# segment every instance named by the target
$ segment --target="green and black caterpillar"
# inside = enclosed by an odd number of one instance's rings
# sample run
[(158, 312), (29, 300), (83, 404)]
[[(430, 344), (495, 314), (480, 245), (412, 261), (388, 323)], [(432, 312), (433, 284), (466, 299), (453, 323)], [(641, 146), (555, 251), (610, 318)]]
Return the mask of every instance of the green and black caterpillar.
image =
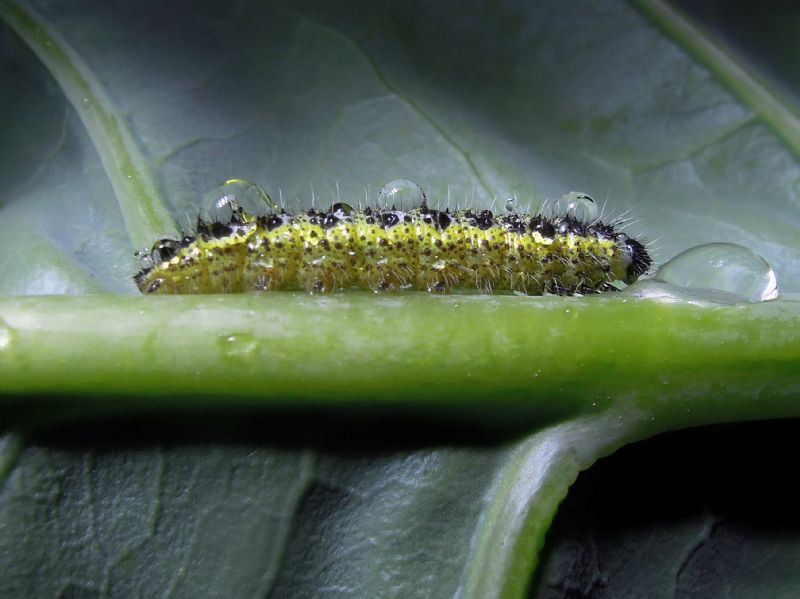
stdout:
[[(388, 204), (381, 208), (355, 209), (339, 201), (326, 210), (310, 210), (291, 215), (279, 208), (262, 191), (263, 209), (248, 210), (234, 193), (223, 193), (215, 201), (213, 214), (201, 213), (194, 231), (180, 239), (160, 239), (142, 258), (142, 269), (134, 278), (141, 292), (167, 294), (230, 293), (295, 289), (321, 294), (342, 288), (359, 288), (379, 292), (413, 289), (445, 294), (456, 288), (471, 288), (481, 292), (508, 291), (532, 295), (551, 294), (590, 294), (616, 289), (615, 282), (631, 283), (648, 271), (652, 261), (644, 245), (617, 229), (613, 223), (577, 217), (574, 206), (563, 215), (523, 214), (511, 209), (499, 217), (489, 210), (442, 210), (431, 208), (420, 189), (418, 206), (404, 210)], [(587, 195), (572, 194), (583, 202), (593, 202)], [(242, 185), (242, 180), (229, 180), (222, 186)]]

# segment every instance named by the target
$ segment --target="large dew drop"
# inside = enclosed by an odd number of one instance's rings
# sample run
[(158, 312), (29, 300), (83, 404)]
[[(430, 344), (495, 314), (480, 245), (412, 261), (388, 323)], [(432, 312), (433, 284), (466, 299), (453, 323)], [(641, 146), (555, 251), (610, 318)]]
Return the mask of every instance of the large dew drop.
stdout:
[(677, 255), (659, 269), (654, 279), (682, 288), (720, 290), (735, 294), (750, 302), (758, 302), (778, 298), (778, 288), (774, 272), (768, 263), (749, 249), (740, 245), (728, 243), (713, 243), (689, 249)]
[(408, 179), (395, 179), (385, 184), (379, 191), (377, 201), (380, 208), (390, 208), (394, 207), (399, 210), (410, 210), (418, 207), (426, 202), (426, 196), (420, 185), (413, 181)]
[(270, 196), (261, 188), (253, 182), (243, 179), (230, 179), (213, 188), (202, 200), (199, 218), (206, 223), (220, 223), (226, 225), (232, 222), (249, 222), (256, 217), (263, 216), (277, 210), (277, 206)]

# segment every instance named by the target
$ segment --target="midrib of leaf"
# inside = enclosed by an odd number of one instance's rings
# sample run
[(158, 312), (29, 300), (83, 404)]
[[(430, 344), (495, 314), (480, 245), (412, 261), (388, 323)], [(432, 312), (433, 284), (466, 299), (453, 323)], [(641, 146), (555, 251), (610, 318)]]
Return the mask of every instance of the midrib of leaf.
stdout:
[(695, 58), (700, 63), (704, 65), (745, 105), (761, 118), (786, 144), (796, 157), (800, 158), (800, 114), (791, 103), (787, 101), (767, 82), (738, 60), (734, 53), (724, 44), (716, 40), (712, 34), (697, 25), (679, 11), (663, 0), (628, 0), (669, 37)]
[[(234, 401), (269, 403), (290, 397), (330, 402), (344, 400), (389, 404), (417, 397), (420, 391), (447, 404), (457, 397), (459, 407), (485, 402), (499, 408), (501, 399), (535, 411), (557, 409), (562, 416), (610, 404), (613, 397), (670, 397), (696, 392), (697, 383), (729, 385), (727, 411), (736, 406), (734, 390), (752, 418), (751, 393), (762, 396), (758, 414), (766, 414), (770, 404), (764, 397), (798, 384), (794, 367), (800, 360), (800, 339), (794, 334), (800, 320), (800, 302), (785, 300), (727, 307), (678, 304), (620, 296), (567, 298), (519, 298), (512, 296), (430, 296), (420, 293), (381, 297), (357, 292), (321, 297), (284, 291), (265, 298), (255, 294), (118, 297), (0, 297), (0, 322), (7, 342), (0, 350), (0, 394), (49, 393), (63, 397), (67, 405), (84, 395), (102, 409), (105, 397), (120, 394), (138, 398), (129, 407), (147, 409), (147, 398), (159, 398), (159, 405), (192, 405), (194, 393)], [(364, 378), (363, 365), (379, 356), (387, 358), (381, 369)], [(678, 417), (683, 411), (652, 399), (646, 405), (661, 412), (671, 408)], [(695, 420), (704, 404), (689, 396)], [(154, 354), (170, 356), (168, 361), (150, 359)], [(742, 379), (745, 366), (755, 374)], [(719, 418), (719, 405), (708, 413)], [(308, 361), (309, 348), (314, 348), (314, 360)]]
[(97, 151), (117, 197), (129, 236), (135, 247), (148, 247), (156, 236), (177, 234), (174, 222), (162, 198), (139, 145), (130, 131), (124, 117), (117, 113), (97, 78), (87, 64), (69, 44), (61, 37), (53, 26), (31, 8), (14, 0), (0, 0), (0, 16), (27, 44), (51, 73), (80, 117)]

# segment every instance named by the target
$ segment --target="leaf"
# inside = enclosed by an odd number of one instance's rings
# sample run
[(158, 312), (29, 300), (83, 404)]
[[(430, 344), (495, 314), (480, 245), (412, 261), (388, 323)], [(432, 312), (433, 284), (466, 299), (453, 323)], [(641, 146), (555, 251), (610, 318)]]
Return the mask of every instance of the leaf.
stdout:
[(798, 587), (798, 545), (797, 490), (785, 475), (798, 451), (798, 419), (788, 421), (722, 425), (668, 434), (624, 449), (609, 458), (603, 459), (577, 480), (554, 521), (532, 596), (590, 595), (600, 597), (631, 596), (675, 597), (751, 596), (792, 597)]
[(65, 41), (61, 40), (56, 30), (36, 13), (13, 2), (7, 2), (3, 7), (3, 17), (26, 42), (55, 78), (85, 126), (114, 189), (129, 232), (134, 243), (146, 243), (153, 230), (171, 230), (171, 220), (162, 202), (138, 145), (127, 127), (124, 116), (117, 113), (89, 67)]
[[(299, 297), (270, 298), (16, 298), (0, 299), (0, 394), (8, 435), (1, 449), (0, 550), (4, 596), (194, 595), (518, 596), (524, 593), (548, 524), (577, 472), (621, 445), (659, 431), (720, 421), (796, 415), (797, 302), (721, 308), (603, 298), (588, 299)], [(697, 32), (670, 37), (685, 24), (679, 13), (657, 16), (661, 3), (642, 3), (644, 14), (622, 3), (450, 6), (440, 3), (331, 6), (327, 3), (164, 6), (153, 4), (37, 4), (30, 30), (47, 34), (26, 38), (15, 1), (1, 0), (0, 12), (34, 49), (48, 41), (65, 50), (59, 63), (39, 47), (52, 79), (10, 29), (1, 30), (0, 105), (8, 123), (0, 137), (0, 292), (7, 294), (135, 293), (133, 247), (191, 223), (199, 196), (218, 181), (235, 176), (255, 180), (290, 206), (372, 196), (383, 182), (403, 175), (420, 181), (431, 197), (485, 205), (513, 194), (535, 203), (577, 188), (605, 197), (613, 215), (631, 208), (648, 235), (659, 238), (660, 260), (701, 242), (732, 241), (753, 248), (775, 267), (783, 291), (798, 292), (798, 164), (790, 119), (769, 118), (763, 97), (791, 115), (797, 110), (759, 79), (736, 76), (736, 55), (716, 63), (705, 45), (690, 45)], [(136, 215), (138, 205), (160, 214), (161, 197), (178, 224)], [(82, 80), (95, 98), (87, 112), (74, 89)], [(126, 159), (143, 185), (125, 188)]]

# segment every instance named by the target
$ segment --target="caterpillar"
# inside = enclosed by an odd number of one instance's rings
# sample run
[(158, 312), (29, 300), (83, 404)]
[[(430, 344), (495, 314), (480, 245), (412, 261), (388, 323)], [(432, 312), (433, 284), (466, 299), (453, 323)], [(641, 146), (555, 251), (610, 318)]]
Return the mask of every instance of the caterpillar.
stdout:
[[(358, 288), (380, 292), (415, 288), (439, 294), (463, 287), (486, 293), (505, 291), (533, 295), (552, 294), (565, 295), (597, 293), (616, 289), (615, 281), (631, 283), (648, 271), (652, 261), (643, 244), (601, 220), (579, 218), (574, 206), (563, 215), (524, 214), (511, 209), (499, 217), (489, 210), (441, 210), (430, 207), (420, 188), (419, 204), (406, 210), (387, 203), (384, 207), (357, 209), (338, 201), (326, 210), (311, 209), (291, 215), (276, 205), (258, 188), (261, 205), (251, 209), (233, 193), (223, 193), (214, 199), (212, 212), (201, 212), (194, 231), (179, 239), (159, 239), (149, 251), (141, 252), (142, 269), (133, 277), (142, 294), (230, 293), (295, 289), (321, 294), (344, 288)], [(245, 186), (244, 180), (228, 180), (223, 186)], [(593, 202), (587, 195), (573, 194), (584, 202)], [(403, 179), (405, 187), (417, 184)]]

